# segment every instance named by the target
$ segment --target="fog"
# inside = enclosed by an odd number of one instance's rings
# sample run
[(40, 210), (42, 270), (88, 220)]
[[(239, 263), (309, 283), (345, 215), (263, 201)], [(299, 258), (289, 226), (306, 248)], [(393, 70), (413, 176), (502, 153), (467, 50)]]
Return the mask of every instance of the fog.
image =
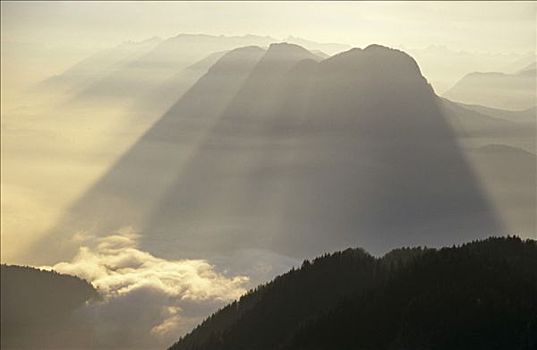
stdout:
[[(94, 341), (94, 347), (119, 348), (152, 348), (158, 345), (162, 347), (168, 345), (196, 325), (209, 313), (236, 299), (246, 292), (248, 278), (244, 276), (233, 276), (227, 277), (216, 271), (214, 267), (204, 260), (163, 260), (139, 249), (137, 244), (138, 235), (129, 228), (123, 228), (118, 232), (99, 238), (88, 236), (79, 236), (80, 250), (71, 262), (61, 262), (51, 267), (55, 271), (79, 276), (91, 282), (104, 297), (102, 301), (95, 302), (78, 311), (80, 317), (86, 322), (90, 320), (94, 333), (99, 334)], [(128, 331), (124, 323), (129, 320)]]

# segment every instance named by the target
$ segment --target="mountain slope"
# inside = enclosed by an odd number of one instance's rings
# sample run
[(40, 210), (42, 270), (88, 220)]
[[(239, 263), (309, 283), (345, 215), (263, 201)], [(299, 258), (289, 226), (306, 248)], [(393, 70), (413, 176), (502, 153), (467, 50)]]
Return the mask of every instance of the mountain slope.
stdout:
[(360, 244), (377, 254), (403, 244), (434, 246), (459, 242), (490, 232), (503, 233), (504, 228), (466, 159), (453, 129), (439, 104), (439, 100), (421, 73), (415, 61), (405, 53), (376, 45), (348, 51), (318, 62), (319, 58), (296, 44), (274, 44), (265, 53), (259, 48), (241, 65), (234, 65), (230, 71), (217, 69), (229, 54), (224, 56), (108, 173), (75, 204), (67, 217), (51, 233), (67, 243), (71, 234), (80, 230), (102, 235), (128, 225), (140, 229), (142, 247), (160, 256), (207, 257), (253, 249), (299, 258), (314, 256), (322, 252)]
[(530, 152), (535, 152), (535, 134), (537, 125), (535, 118), (535, 108), (521, 111), (512, 111), (500, 110), (477, 105), (468, 105), (452, 102), (445, 99), (441, 99), (441, 106), (446, 118), (464, 145), (472, 147), (478, 147), (489, 144), (504, 144), (513, 147), (522, 148)]
[[(124, 226), (139, 227), (154, 208), (155, 202), (159, 201), (170, 185), (181, 173), (183, 163), (187, 161), (196, 150), (207, 129), (216, 122), (223, 110), (234, 96), (264, 52), (260, 47), (246, 47), (230, 51), (214, 64), (205, 75), (201, 78), (155, 124), (94, 186), (75, 203), (60, 223), (51, 231), (51, 235), (36, 243), (28, 259), (35, 260), (37, 264), (53, 263), (60, 259), (69, 258), (76, 250), (76, 246), (70, 239), (72, 234), (82, 228), (90, 234), (105, 235)], [(39, 247), (51, 237), (56, 237), (59, 241), (43, 256)]]
[[(286, 68), (287, 74), (277, 74), (278, 65), (262, 59), (217, 124), (211, 131), (182, 176), (170, 190), (146, 226), (152, 236), (146, 239), (163, 238), (174, 229), (184, 238), (185, 252), (207, 254), (225, 250), (259, 247), (292, 256), (312, 256), (329, 247), (335, 249), (353, 244), (362, 244), (377, 253), (404, 243), (433, 245), (459, 241), (476, 232), (497, 232), (502, 230), (478, 185), (437, 102), (436, 97), (420, 73), (416, 63), (404, 53), (377, 46), (372, 46), (364, 50), (354, 49), (320, 62), (307, 59)], [(190, 219), (208, 224), (191, 228)], [(271, 56), (279, 46), (272, 46), (265, 56)]]
[(118, 46), (101, 51), (79, 62), (62, 73), (49, 78), (41, 82), (37, 87), (40, 92), (44, 92), (62, 94), (74, 94), (83, 89), (97, 80), (103, 78), (127, 62), (135, 59), (151, 50), (162, 41), (158, 38), (153, 38), (139, 42), (126, 42)]
[(155, 111), (161, 111), (165, 112), (176, 102), (182, 97), (184, 93), (198, 81), (226, 52), (226, 51), (212, 53), (199, 61), (187, 67), (166, 80), (161, 84), (148, 93), (147, 97), (142, 99), (136, 103), (135, 109), (141, 109), (149, 111), (157, 115)]
[[(373, 259), (363, 252), (350, 250), (318, 258), (312, 264), (305, 262), (300, 270), (294, 270), (259, 288), (213, 315), (188, 335), (170, 348), (175, 350), (276, 349), (402, 349), (530, 349), (537, 344), (537, 245), (535, 241), (522, 241), (516, 238), (494, 238), (438, 250), (409, 249), (396, 250), (379, 259)], [(306, 312), (298, 313), (296, 307), (312, 302)], [(366, 276), (352, 271), (359, 267), (370, 274)], [(343, 273), (346, 277), (340, 280), (335, 277)], [(315, 298), (324, 298), (322, 303)], [(345, 290), (349, 293), (338, 293)]]
[(525, 123), (527, 125), (533, 125), (536, 123), (535, 116), (537, 112), (536, 107), (530, 108), (526, 110), (516, 111), (512, 111), (492, 108), (479, 105), (471, 105), (458, 103), (461, 107), (472, 110), (481, 114), (490, 116), (496, 118), (510, 121), (515, 122)]
[(536, 81), (537, 74), (535, 68), (529, 67), (513, 74), (507, 74), (495, 72), (482, 73), (478, 72), (472, 73), (465, 76), (450, 89), (443, 94), (444, 97), (454, 101), (461, 102), (468, 104), (475, 104), (502, 109), (513, 110), (522, 110), (536, 107), (537, 90)]
[[(288, 273), (278, 277), (273, 282), (258, 287), (240, 299), (218, 312), (197, 328), (180, 343), (179, 349), (189, 349), (198, 347), (207, 341), (206, 347), (215, 349), (219, 348), (219, 338), (226, 332), (231, 342), (225, 347), (275, 348), (284, 339), (288, 333), (309, 318), (321, 312), (327, 311), (335, 305), (335, 301), (358, 291), (362, 291), (370, 287), (373, 282), (376, 271), (375, 259), (363, 250), (357, 249), (348, 250), (319, 258), (311, 262), (305, 261), (299, 270), (293, 270)], [(285, 313), (273, 311), (286, 309)]]
[(385, 285), (353, 299), (343, 302), (328, 315), (324, 315), (299, 331), (284, 349), (323, 349), (346, 348), (402, 349), (531, 349), (537, 345), (537, 276), (535, 272), (537, 265), (537, 246), (535, 241), (522, 242), (514, 238), (490, 240), (468, 244), (460, 247), (427, 252), (389, 278)]
[[(140, 55), (131, 55), (111, 68), (94, 75), (88, 83), (76, 90), (71, 102), (84, 103), (95, 101), (135, 101), (143, 97), (151, 102), (151, 96), (145, 96), (159, 87), (179, 78), (182, 71), (213, 53), (231, 50), (239, 47), (250, 46), (266, 47), (277, 40), (270, 37), (254, 35), (234, 36), (221, 36), (198, 34), (181, 34), (161, 41)], [(316, 48), (326, 48), (331, 51), (344, 48), (346, 46), (335, 44), (324, 44), (311, 41), (303, 41), (309, 46)], [(179, 81), (182, 86), (191, 81), (190, 80)], [(84, 68), (88, 65), (80, 64), (79, 68)], [(179, 99), (180, 95), (175, 95), (175, 99)], [(290, 38), (294, 40), (301, 40), (297, 38)]]
[(74, 312), (87, 301), (98, 298), (98, 293), (91, 284), (76, 277), (28, 267), (1, 265), (1, 324), (2, 330), (1, 345), (2, 349), (21, 348), (67, 348), (71, 346), (79, 346), (91, 338), (91, 334), (85, 334), (90, 328), (76, 328), (73, 323)]
[(134, 57), (115, 69), (106, 76), (93, 82), (93, 83), (77, 93), (73, 98), (72, 102), (85, 103), (97, 100), (114, 101), (135, 101), (167, 81), (184, 69), (208, 56), (213, 53), (250, 45), (265, 46), (272, 42), (271, 38), (251, 35), (241, 36), (220, 36), (189, 34), (180, 34), (162, 41), (150, 51), (139, 57)]

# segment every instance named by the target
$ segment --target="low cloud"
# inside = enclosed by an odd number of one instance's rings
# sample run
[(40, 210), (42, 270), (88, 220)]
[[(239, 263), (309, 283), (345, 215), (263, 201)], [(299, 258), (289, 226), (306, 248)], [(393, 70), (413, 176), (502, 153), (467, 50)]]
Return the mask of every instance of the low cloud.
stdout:
[(102, 238), (76, 236), (83, 244), (72, 262), (61, 262), (49, 268), (59, 272), (78, 276), (91, 282), (103, 294), (103, 300), (89, 304), (80, 311), (78, 316), (84, 323), (92, 326), (97, 347), (106, 348), (161, 348), (170, 344), (191, 329), (205, 317), (225, 304), (240, 297), (245, 292), (249, 279), (244, 276), (228, 276), (215, 270), (215, 267), (205, 260), (165, 260), (141, 250), (138, 245), (138, 235), (128, 228)]

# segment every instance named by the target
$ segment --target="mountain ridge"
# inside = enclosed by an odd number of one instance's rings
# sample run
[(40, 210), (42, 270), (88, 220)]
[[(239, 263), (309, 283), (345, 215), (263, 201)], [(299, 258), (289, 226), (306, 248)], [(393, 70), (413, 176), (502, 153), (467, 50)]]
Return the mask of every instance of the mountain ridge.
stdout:
[[(301, 267), (276, 278), (272, 282), (258, 287), (209, 317), (195, 329), (169, 348), (174, 350), (235, 349), (325, 349), (367, 347), (381, 349), (422, 346), (427, 348), (448, 349), (455, 344), (465, 349), (486, 349), (495, 342), (498, 349), (530, 349), (537, 339), (530, 329), (537, 329), (537, 320), (531, 311), (537, 309), (537, 299), (530, 293), (537, 290), (535, 267), (537, 263), (537, 242), (533, 240), (522, 240), (516, 237), (497, 237), (439, 249), (423, 248), (404, 248), (396, 249), (379, 258), (374, 258), (361, 249), (351, 249), (319, 257), (311, 262), (306, 259)], [(501, 316), (508, 317), (513, 323), (496, 322)], [(456, 327), (457, 332), (441, 326), (443, 322)], [(428, 311), (434, 304), (434, 296), (440, 301), (433, 311)], [(520, 296), (509, 302), (501, 297)], [(512, 284), (503, 283), (508, 275)], [(499, 295), (489, 292), (492, 287)], [(466, 306), (457, 309), (456, 303)], [(348, 277), (339, 279), (340, 273)], [(443, 302), (451, 306), (442, 308)]]
[[(142, 232), (141, 245), (153, 253), (165, 257), (177, 254), (177, 248), (161, 242), (180, 241), (180, 253), (195, 258), (244, 249), (262, 249), (292, 257), (314, 256), (324, 250), (362, 244), (375, 253), (384, 252), (403, 243), (441, 245), (472, 238), (478, 232), (505, 232), (469, 166), (434, 92), (414, 60), (403, 52), (376, 45), (339, 54), (321, 61), (307, 50), (291, 44), (272, 45), (267, 52), (257, 48), (244, 68), (232, 65), (215, 77), (216, 70), (230, 53), (223, 56), (100, 181), (81, 198), (53, 231), (65, 232), (65, 239), (82, 228), (100, 236), (126, 226), (135, 226)], [(452, 214), (448, 219), (443, 214), (446, 210)], [(235, 87), (224, 92), (226, 84)]]

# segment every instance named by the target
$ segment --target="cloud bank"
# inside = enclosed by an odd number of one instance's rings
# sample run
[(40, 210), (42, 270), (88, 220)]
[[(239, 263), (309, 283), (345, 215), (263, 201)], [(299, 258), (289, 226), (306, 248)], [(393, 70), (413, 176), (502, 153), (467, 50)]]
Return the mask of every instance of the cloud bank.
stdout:
[(118, 232), (102, 238), (74, 236), (83, 242), (78, 253), (71, 262), (61, 262), (49, 268), (59, 272), (78, 276), (91, 282), (103, 294), (103, 300), (89, 304), (77, 315), (84, 324), (91, 325), (96, 347), (117, 348), (160, 348), (170, 344), (192, 328), (204, 317), (230, 301), (238, 298), (246, 292), (248, 277), (242, 276), (230, 277), (216, 271), (213, 265), (205, 260), (164, 260), (139, 249), (138, 242), (139, 236), (130, 229), (123, 229)]

